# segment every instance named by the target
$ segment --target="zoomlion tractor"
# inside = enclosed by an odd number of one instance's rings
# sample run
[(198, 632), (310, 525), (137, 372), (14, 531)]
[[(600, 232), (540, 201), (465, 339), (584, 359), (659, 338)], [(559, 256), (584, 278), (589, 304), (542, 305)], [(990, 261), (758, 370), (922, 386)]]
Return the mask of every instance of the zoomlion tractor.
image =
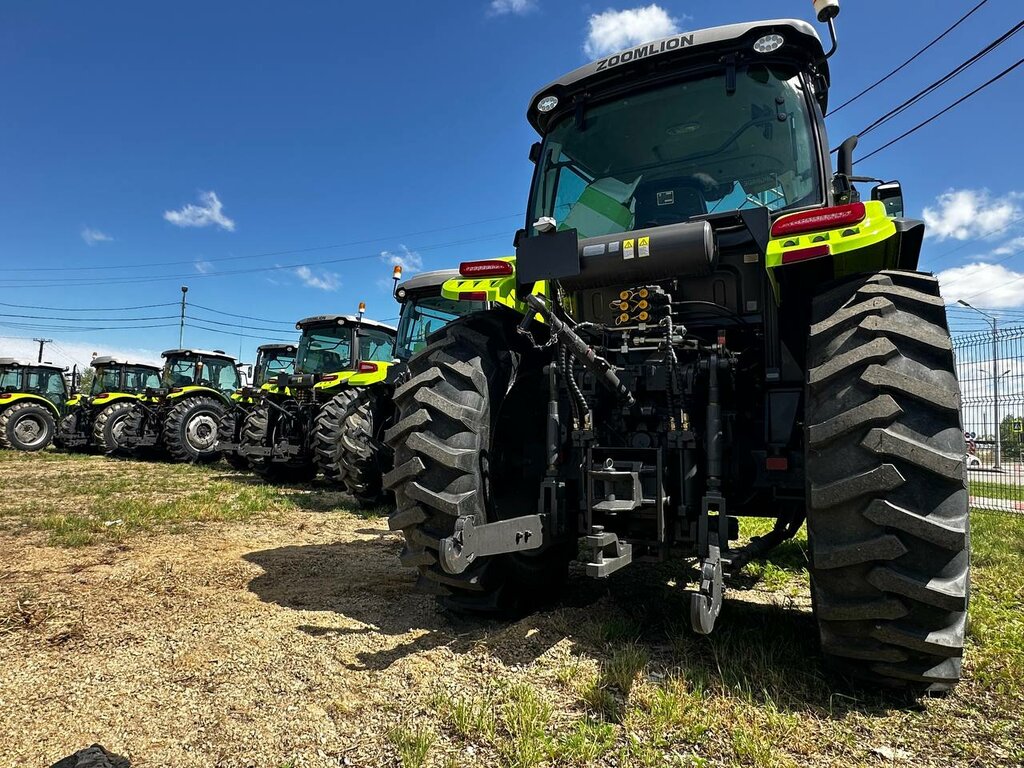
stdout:
[(94, 447), (109, 453), (124, 449), (122, 434), (125, 421), (141, 394), (148, 388), (159, 387), (160, 367), (132, 362), (108, 356), (93, 357), (91, 364), (95, 372), (88, 393), (76, 393), (67, 402), (68, 412), (59, 423), (55, 444), (60, 448), (68, 450), (81, 450)]
[(393, 398), (395, 389), (406, 377), (408, 359), (425, 346), (427, 337), (461, 315), (482, 309), (486, 306), (482, 301), (457, 301), (441, 296), (443, 282), (460, 275), (456, 270), (442, 270), (422, 273), (399, 283), (403, 269), (396, 265), (393, 275), (395, 286), (393, 293), (401, 307), (394, 353), (394, 364), (387, 367), (384, 377), (369, 381), (363, 376), (349, 378), (347, 385), (323, 407), (317, 420), (317, 460), (325, 477), (335, 477), (357, 501), (367, 506), (378, 505), (386, 501), (381, 478), (391, 468), (392, 456), (383, 439), (385, 430), (394, 423), (395, 412)]
[[(397, 390), (398, 423), (388, 431), (395, 467), (385, 478), (398, 503), (390, 525), (405, 532), (404, 562), (418, 566), (422, 583), (463, 609), (522, 611), (553, 594), (578, 552), (590, 576), (605, 577), (635, 561), (694, 558), (699, 574), (689, 599), (692, 627), (710, 633), (723, 604), (723, 577), (792, 535), (807, 521), (812, 600), (823, 654), (841, 673), (916, 692), (949, 690), (960, 678), (969, 583), (968, 512), (960, 397), (944, 306), (935, 277), (917, 270), (924, 224), (903, 217), (899, 183), (882, 183), (862, 202), (852, 170), (855, 139), (843, 142), (833, 173), (824, 123), (829, 87), (827, 56), (813, 27), (801, 21), (773, 19), (678, 34), (589, 64), (542, 88), (529, 104), (528, 120), (539, 134), (526, 228), (516, 237), (516, 261), (461, 265), (465, 279), (445, 285), (447, 297), (516, 295), (520, 311), (499, 307), (454, 320), (410, 361), (410, 380)], [(740, 516), (775, 518), (775, 529), (742, 548), (733, 548)], [(815, 0), (819, 20), (828, 22), (835, 50), (835, 1)]]
[(279, 343), (271, 343), (258, 346), (256, 363), (249, 371), (249, 384), (235, 390), (230, 399), (230, 407), (222, 416), (219, 423), (217, 449), (230, 466), (238, 470), (249, 469), (249, 460), (238, 453), (242, 427), (246, 416), (260, 397), (262, 387), (282, 374), (290, 375), (294, 370), (296, 348), (295, 344)]
[[(312, 479), (318, 471), (316, 456), (318, 415), (343, 386), (368, 384), (385, 379), (393, 357), (395, 329), (380, 322), (363, 318), (364, 304), (360, 302), (358, 315), (320, 315), (300, 320), (295, 327), (301, 331), (293, 374), (282, 374), (262, 386), (259, 400), (245, 418), (240, 436), (238, 453), (248, 459), (252, 470), (270, 480), (297, 481)], [(326, 474), (328, 480), (337, 481), (337, 476)]]
[(126, 447), (133, 450), (163, 447), (173, 461), (195, 463), (216, 461), (220, 455), (216, 447), (218, 424), (222, 415), (230, 406), (230, 397), (238, 387), (239, 379), (234, 359), (220, 350), (172, 349), (161, 353), (165, 360), (158, 388), (148, 388), (139, 396), (122, 429), (122, 438)]
[(55, 435), (57, 422), (62, 417), (68, 395), (63, 368), (46, 363), (37, 363), (22, 362), (10, 357), (0, 357), (0, 448), (33, 451), (41, 450), (51, 443)]

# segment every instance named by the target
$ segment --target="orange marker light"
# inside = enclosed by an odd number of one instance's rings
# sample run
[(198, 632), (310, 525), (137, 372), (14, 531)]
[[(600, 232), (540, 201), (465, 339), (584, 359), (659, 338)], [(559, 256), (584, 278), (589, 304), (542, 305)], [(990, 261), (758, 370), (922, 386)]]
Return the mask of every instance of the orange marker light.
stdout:
[(366, 306), (365, 302), (359, 302), (358, 308), (358, 312), (360, 315), (364, 314), (366, 310)]
[(393, 272), (393, 280), (397, 280), (401, 279), (402, 273), (402, 265), (395, 265)]

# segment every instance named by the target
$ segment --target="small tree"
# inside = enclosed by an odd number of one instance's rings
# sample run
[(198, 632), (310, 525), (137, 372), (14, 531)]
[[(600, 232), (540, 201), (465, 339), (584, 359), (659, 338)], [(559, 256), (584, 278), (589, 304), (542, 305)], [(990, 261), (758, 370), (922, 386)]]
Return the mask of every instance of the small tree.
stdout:
[(1015, 415), (1007, 415), (1000, 421), (1000, 430), (1001, 452), (1003, 460), (1021, 461), (1024, 452), (1022, 444), (1022, 439), (1024, 439), (1024, 433), (1013, 430), (1016, 423), (1022, 421), (1022, 417)]

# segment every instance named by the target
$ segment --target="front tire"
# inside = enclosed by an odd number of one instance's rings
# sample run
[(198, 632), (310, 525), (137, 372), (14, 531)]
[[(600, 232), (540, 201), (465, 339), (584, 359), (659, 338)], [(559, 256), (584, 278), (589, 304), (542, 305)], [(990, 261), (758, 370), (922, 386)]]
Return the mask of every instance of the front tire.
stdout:
[[(227, 409), (221, 417), (218, 424), (218, 443), (238, 445), (244, 420), (244, 416), (237, 407)], [(246, 471), (250, 469), (249, 461), (235, 450), (221, 450), (221, 455), (232, 469), (239, 471)]]
[(969, 587), (969, 522), (959, 388), (944, 306), (935, 277), (911, 272), (886, 271), (842, 284), (814, 299), (809, 340), (806, 424), (809, 535), (812, 595), (824, 655), (835, 669), (850, 676), (919, 693), (948, 691), (960, 680)]
[(0, 413), (0, 448), (5, 448), (31, 452), (42, 450), (53, 440), (56, 428), (55, 419), (51, 410), (40, 402), (17, 402)]
[[(250, 469), (270, 483), (304, 483), (313, 480), (317, 473), (317, 466), (309, 461), (274, 462), (264, 456), (248, 457)], [(247, 414), (243, 423), (239, 444), (253, 446), (266, 446), (270, 444), (268, 436), (270, 420), (270, 407), (265, 404), (258, 404)]]
[(393, 463), (392, 450), (381, 441), (380, 406), (374, 393), (370, 388), (355, 389), (355, 396), (349, 400), (341, 416), (339, 433), (340, 479), (354, 498), (363, 506), (378, 506), (387, 503), (389, 494), (383, 489), (383, 471)]
[(163, 442), (173, 461), (185, 463), (209, 463), (217, 460), (221, 454), (216, 448), (218, 423), (226, 408), (222, 402), (212, 397), (200, 396), (192, 396), (173, 406), (168, 412), (163, 425)]
[(342, 479), (342, 462), (344, 450), (342, 439), (345, 414), (350, 404), (357, 396), (355, 390), (346, 388), (342, 390), (324, 405), (317, 417), (314, 438), (317, 464), (325, 479), (334, 484), (344, 486)]
[[(479, 524), (535, 512), (541, 478), (531, 471), (520, 437), (532, 437), (530, 409), (517, 408), (513, 418), (505, 419), (502, 413), (523, 354), (511, 347), (516, 333), (496, 311), (456, 320), (429, 338), (427, 347), (410, 360), (410, 379), (395, 391), (398, 420), (385, 436), (394, 453), (394, 467), (384, 478), (384, 485), (395, 493), (397, 511), (388, 520), (392, 530), (402, 530), (406, 543), (400, 562), (419, 568), (419, 589), (438, 595), (444, 605), (460, 610), (507, 615), (521, 614), (554, 597), (565, 580), (575, 544), (554, 543), (535, 551), (478, 558), (461, 574), (449, 574), (440, 567), (438, 556), (440, 540), (453, 534), (458, 518), (471, 514)], [(543, 415), (544, 408), (534, 408), (534, 415)]]

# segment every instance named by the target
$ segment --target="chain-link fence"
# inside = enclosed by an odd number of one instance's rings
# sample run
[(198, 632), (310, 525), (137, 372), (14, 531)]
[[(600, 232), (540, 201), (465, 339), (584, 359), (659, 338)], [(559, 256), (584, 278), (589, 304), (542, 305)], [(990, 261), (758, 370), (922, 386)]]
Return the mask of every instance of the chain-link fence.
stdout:
[(990, 331), (954, 336), (953, 343), (958, 374), (962, 392), (962, 417), (967, 447), (968, 473), (972, 508), (1024, 514), (1024, 327), (998, 328), (996, 318), (989, 318)]

